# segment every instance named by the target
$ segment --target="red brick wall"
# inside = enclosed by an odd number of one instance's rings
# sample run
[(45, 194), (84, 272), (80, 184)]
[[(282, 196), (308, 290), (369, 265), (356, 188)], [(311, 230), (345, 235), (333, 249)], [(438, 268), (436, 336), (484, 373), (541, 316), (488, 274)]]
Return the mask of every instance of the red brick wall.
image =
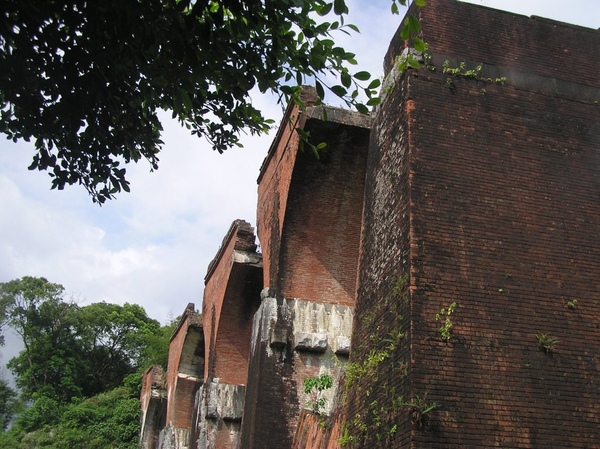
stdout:
[[(597, 44), (598, 34), (596, 30), (576, 26), (541, 18), (533, 18), (452, 0), (431, 0), (419, 13), (423, 26), (422, 36), (429, 45), (429, 51), (435, 55), (454, 56), (463, 60), (468, 60), (493, 66), (509, 68), (526, 73), (535, 73), (539, 75), (589, 86), (600, 87), (600, 79), (593, 68), (600, 57), (600, 49)], [(404, 45), (398, 33), (392, 39), (385, 61), (387, 71)]]
[(241, 385), (246, 385), (253, 316), (258, 308), (260, 301), (260, 292), (262, 288), (262, 270), (257, 267), (250, 267), (235, 263), (228, 279), (227, 287), (224, 295), (216, 338), (215, 349), (212, 355), (214, 359), (214, 377), (219, 378), (222, 383)]
[[(172, 336), (169, 348), (169, 356), (166, 380), (167, 386), (167, 408), (166, 423), (172, 423), (175, 427), (191, 429), (192, 425), (194, 394), (198, 387), (201, 379), (201, 373), (195, 373), (194, 379), (187, 381), (187, 385), (178, 375), (180, 370), (180, 364), (186, 343), (191, 332), (203, 332), (199, 320), (199, 316), (195, 313), (193, 304), (189, 304), (184, 313), (178, 327)], [(199, 340), (194, 337), (194, 341)], [(187, 397), (188, 393), (192, 395)]]
[[(408, 413), (394, 406), (394, 401), (401, 397), (410, 398), (410, 384), (408, 374), (411, 364), (411, 331), (409, 322), (411, 302), (404, 300), (408, 293), (408, 281), (404, 287), (400, 281), (410, 273), (410, 170), (408, 146), (408, 115), (413, 103), (405, 101), (408, 85), (399, 81), (394, 84), (372, 128), (366, 182), (357, 300), (352, 341), (351, 364), (347, 367), (346, 411), (346, 436), (352, 438), (353, 447), (368, 448), (408, 447), (411, 429), (408, 423)], [(348, 374), (353, 371), (357, 374), (353, 377)]]
[[(364, 440), (357, 447), (412, 447), (435, 448), (502, 447), (538, 448), (557, 447), (597, 447), (600, 417), (599, 365), (596, 346), (600, 338), (600, 242), (597, 235), (600, 229), (600, 113), (598, 107), (600, 33), (595, 31), (515, 16), (470, 5), (440, 0), (429, 2), (422, 15), (424, 35), (434, 55), (498, 65), (484, 68), (491, 73), (508, 73), (506, 86), (452, 77), (450, 88), (442, 71), (410, 73), (396, 83), (374, 123), (366, 193), (364, 241), (354, 342), (380, 339), (396, 328), (398, 312), (405, 317), (401, 327), (406, 334), (400, 345), (374, 370), (375, 375), (358, 381), (350, 399), (348, 423), (359, 414), (370, 430), (377, 422), (376, 410), (365, 398), (365, 391), (372, 390), (369, 400), (392, 411), (400, 426), (394, 433), (357, 435)], [(441, 405), (420, 423), (411, 418), (411, 406), (394, 407), (385, 399), (393, 394), (407, 401), (418, 396)], [(394, 277), (410, 272), (410, 296), (391, 311), (389, 299), (394, 293)], [(450, 341), (442, 341), (435, 315), (455, 301)], [(386, 347), (374, 345), (353, 348), (352, 362), (364, 364), (373, 350), (384, 351)], [(552, 353), (540, 351), (535, 334), (546, 333), (559, 339)], [(397, 369), (407, 362), (406, 376)]]
[(164, 384), (165, 379), (162, 366), (154, 365), (147, 369), (143, 375), (140, 396), (141, 418), (140, 447), (146, 449), (154, 448), (160, 432), (165, 425), (166, 403)]
[[(266, 281), (270, 295), (277, 296), (279, 320), (275, 331), (284, 335), (285, 347), (270, 348), (267, 341), (256, 340), (256, 350), (250, 362), (248, 385), (242, 428), (242, 447), (278, 449), (292, 445), (300, 410), (298, 392), (305, 378), (319, 374), (323, 354), (296, 352), (293, 345), (292, 312), (282, 307), (283, 297), (346, 305), (354, 303), (358, 251), (368, 136), (364, 118), (345, 111), (331, 109), (328, 114), (336, 123), (311, 118), (311, 112), (321, 117), (320, 110), (310, 109), (300, 123), (311, 135), (311, 141), (316, 144), (326, 140), (328, 150), (317, 160), (308, 147), (303, 152), (298, 150), (295, 132), (290, 136), (286, 147), (276, 146), (282, 153), (273, 153), (263, 171), (259, 186), (258, 229), (262, 247)], [(257, 335), (268, 334), (271, 330), (257, 329)], [(326, 363), (330, 364), (334, 353), (328, 353)], [(281, 137), (276, 145), (282, 145)], [(262, 321), (259, 325), (271, 325)], [(288, 126), (285, 119), (282, 126)]]
[(211, 268), (205, 279), (205, 286), (202, 307), (203, 323), (206, 340), (206, 354), (209, 359), (205, 366), (204, 379), (214, 377), (214, 360), (214, 348), (217, 329), (222, 308), (222, 299), (225, 295), (229, 274), (233, 263), (232, 254), (236, 244), (234, 224), (233, 224), (222, 244), (216, 257), (211, 263)]
[(364, 187), (364, 181), (369, 130), (364, 128), (341, 125), (337, 123), (325, 123), (319, 120), (309, 120), (305, 127), (315, 144), (324, 141), (329, 145), (318, 160), (308, 148), (298, 154), (291, 181), (281, 245), (281, 260), (278, 274), (281, 296), (289, 298), (300, 298), (314, 301), (347, 305), (354, 305), (356, 280), (357, 260), (356, 256), (359, 244)]
[(170, 422), (177, 428), (188, 429), (192, 429), (193, 423), (193, 418), (195, 407), (195, 395), (201, 384), (195, 378), (178, 377), (174, 396), (172, 397), (171, 418)]
[[(599, 305), (600, 231), (600, 156), (598, 152), (600, 126), (594, 132), (590, 118), (598, 115), (597, 106), (521, 92), (509, 85), (491, 88), (484, 97), (475, 83), (460, 83), (454, 95), (435, 83), (416, 81), (410, 88), (415, 101), (414, 126), (424, 128), (411, 141), (415, 159), (412, 257), (418, 293), (414, 298), (413, 321), (413, 358), (422, 362), (412, 370), (414, 386), (443, 399), (445, 411), (440, 414), (440, 438), (458, 445), (471, 444), (522, 447), (589, 447), (598, 442), (596, 431), (600, 422), (600, 391), (594, 384), (600, 372), (594, 346), (600, 337)], [(454, 300), (458, 306), (452, 318), (456, 324), (455, 337), (448, 346), (436, 339), (435, 313)], [(537, 333), (550, 334), (559, 339), (555, 355), (546, 355), (537, 348)], [(567, 305), (570, 300), (578, 300), (574, 310)]]
[[(262, 166), (258, 180), (257, 231), (263, 257), (264, 286), (275, 288), (277, 283), (277, 275), (279, 264), (279, 249), (288, 197), (288, 191), (297, 154), (299, 139), (295, 129), (303, 125), (299, 108), (293, 105), (289, 105), (277, 135)], [(306, 100), (309, 105), (314, 101), (314, 92), (308, 90)]]
[(247, 377), (247, 369), (253, 312), (257, 309), (260, 300), (261, 280), (262, 273), (259, 267), (250, 267), (235, 262), (235, 250), (253, 253), (256, 249), (255, 238), (252, 227), (244, 221), (237, 220), (232, 225), (208, 271), (205, 281), (203, 308), (203, 321), (206, 338), (207, 361), (205, 369), (205, 378), (220, 377), (222, 382), (245, 385)]
[(339, 439), (341, 438), (340, 429), (340, 421), (331, 419), (317, 415), (307, 411), (302, 411), (300, 417), (292, 449), (340, 449)]

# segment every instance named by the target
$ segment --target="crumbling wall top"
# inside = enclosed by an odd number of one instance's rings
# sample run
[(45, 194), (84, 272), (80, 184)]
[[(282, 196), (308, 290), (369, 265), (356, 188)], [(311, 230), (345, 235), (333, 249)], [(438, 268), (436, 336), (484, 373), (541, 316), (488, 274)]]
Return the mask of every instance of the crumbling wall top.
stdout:
[[(454, 0), (429, 0), (424, 8), (411, 7), (409, 13), (416, 14), (421, 22), (420, 37), (429, 45), (428, 52), (434, 57), (445, 58), (454, 57), (458, 60), (513, 70), (549, 78), (569, 81), (587, 86), (600, 87), (600, 78), (593, 67), (600, 61), (600, 32), (594, 29), (577, 26), (535, 16), (530, 17)], [(384, 60), (384, 71), (386, 75), (391, 71), (397, 56), (401, 54), (408, 41), (402, 39), (398, 30), (393, 38)]]
[(255, 241), (255, 236), (253, 227), (247, 222), (240, 219), (236, 219), (232, 223), (219, 248), (215, 256), (210, 263), (207, 269), (207, 273), (204, 279), (205, 283), (206, 284), (214, 272), (230, 243), (235, 238), (233, 249), (239, 251), (251, 252), (254, 253), (257, 249), (257, 245)]

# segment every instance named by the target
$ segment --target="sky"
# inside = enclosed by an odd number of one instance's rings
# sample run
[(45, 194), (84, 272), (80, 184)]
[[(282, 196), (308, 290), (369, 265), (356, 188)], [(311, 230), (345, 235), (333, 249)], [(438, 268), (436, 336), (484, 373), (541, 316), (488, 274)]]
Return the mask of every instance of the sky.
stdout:
[[(275, 133), (260, 137), (243, 136), (244, 149), (232, 149), (222, 154), (214, 153), (206, 141), (195, 137), (164, 114), (164, 145), (158, 171), (151, 173), (149, 165), (142, 162), (128, 167), (127, 176), (131, 183), (131, 193), (122, 193), (101, 207), (93, 203), (82, 186), (71, 186), (62, 191), (50, 190), (50, 179), (46, 172), (27, 171), (34, 148), (25, 142), (13, 143), (0, 136), (0, 283), (25, 276), (39, 276), (64, 286), (68, 297), (83, 305), (103, 301), (116, 304), (137, 303), (144, 307), (149, 316), (163, 323), (181, 314), (190, 301), (201, 308), (205, 272), (232, 221), (240, 218), (255, 224), (257, 178), (260, 167)], [(346, 0), (351, 12), (347, 21), (356, 24), (362, 32), (351, 37), (340, 35), (339, 44), (357, 54), (358, 70), (367, 70), (377, 77), (382, 75), (382, 61), (388, 45), (402, 18), (390, 13), (391, 0)], [(534, 15), (600, 29), (600, 2), (592, 0), (472, 0), (470, 3), (506, 10), (529, 16)], [(254, 95), (252, 100), (266, 116), (278, 120), (283, 113), (273, 97)], [(7, 362), (17, 348), (10, 341), (0, 351), (1, 362)]]

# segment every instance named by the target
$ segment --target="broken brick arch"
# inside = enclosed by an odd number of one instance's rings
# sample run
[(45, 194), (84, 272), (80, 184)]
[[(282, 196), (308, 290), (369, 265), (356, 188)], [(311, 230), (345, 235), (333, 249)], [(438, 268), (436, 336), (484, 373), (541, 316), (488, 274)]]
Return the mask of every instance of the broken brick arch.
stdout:
[(196, 392), (204, 381), (205, 357), (205, 341), (201, 315), (195, 311), (194, 304), (188, 304), (179, 324), (172, 337), (169, 350), (168, 377), (167, 381), (168, 389), (168, 399), (167, 422), (180, 429), (190, 429), (194, 410), (194, 400)]
[(219, 378), (220, 383), (246, 386), (253, 317), (260, 304), (260, 295), (263, 285), (262, 260), (260, 254), (256, 252), (257, 247), (253, 228), (244, 220), (235, 220), (231, 226), (215, 258), (209, 266), (205, 281), (205, 290), (203, 308), (207, 339), (206, 346), (208, 362), (205, 367), (205, 379)]
[(198, 379), (203, 379), (205, 360), (205, 340), (202, 327), (189, 327), (186, 335), (179, 363), (178, 371), (180, 375), (192, 377)]

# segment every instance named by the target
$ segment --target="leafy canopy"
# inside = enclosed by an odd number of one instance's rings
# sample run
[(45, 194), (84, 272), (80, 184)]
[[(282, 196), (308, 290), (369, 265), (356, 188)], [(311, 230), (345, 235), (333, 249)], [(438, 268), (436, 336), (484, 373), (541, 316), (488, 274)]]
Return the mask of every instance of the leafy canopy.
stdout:
[(118, 305), (101, 302), (82, 307), (65, 298), (64, 288), (41, 277), (26, 277), (0, 284), (0, 302), (3, 306), (2, 323), (12, 327), (21, 337), (25, 348), (8, 363), (20, 388), (21, 397), (4, 381), (0, 379), (0, 447), (8, 449), (43, 448), (65, 449), (75, 447), (98, 448), (118, 447), (123, 449), (139, 447), (140, 417), (140, 396), (142, 373), (152, 364), (160, 364), (166, 368), (170, 337), (179, 320), (173, 320), (162, 326), (148, 316), (142, 307), (130, 304)]
[[(354, 54), (335, 44), (334, 35), (358, 30), (354, 25), (343, 23), (348, 10), (344, 0), (102, 0), (4, 0), (0, 20), (0, 130), (11, 140), (33, 140), (36, 150), (30, 169), (47, 170), (52, 178), (52, 188), (62, 189), (67, 185), (82, 184), (96, 202), (102, 203), (122, 190), (129, 191), (124, 164), (146, 159), (154, 170), (158, 168), (162, 126), (156, 113), (166, 109), (194, 134), (208, 138), (215, 150), (221, 152), (239, 143), (239, 132), (265, 133), (273, 123), (252, 105), (251, 91), (273, 92), (299, 103), (300, 85), (313, 80), (322, 99), (328, 89), (362, 111), (379, 101), (374, 95), (380, 83), (364, 71), (349, 70), (356, 63)], [(337, 75), (340, 84), (329, 85), (324, 81), (327, 74)], [(398, 13), (398, 4), (405, 5), (408, 0), (392, 0), (392, 12)], [(358, 100), (362, 91), (367, 96), (367, 106)]]
[(64, 449), (78, 448), (103, 449), (107, 448), (134, 449), (139, 448), (140, 414), (140, 405), (139, 398), (142, 375), (136, 374), (127, 377), (121, 386), (87, 399), (75, 400), (65, 404), (61, 404), (51, 398), (40, 396), (18, 415), (8, 431), (0, 434), (0, 447), (7, 449), (24, 449), (41, 448)]
[(64, 289), (61, 285), (48, 282), (45, 278), (24, 277), (0, 285), (0, 298), (9, 304), (6, 308), (7, 322), (22, 338), (24, 349), (15, 357), (9, 361), (8, 366), (16, 377), (16, 381), (26, 399), (49, 398), (62, 404), (78, 397), (89, 397), (120, 385), (124, 378), (138, 369), (143, 354), (147, 358), (146, 340), (147, 336), (161, 333), (161, 328), (158, 322), (148, 317), (144, 309), (138, 305), (126, 304), (122, 306), (104, 303), (97, 303), (82, 307), (64, 298)]
[(13, 417), (16, 411), (17, 403), (17, 393), (9, 386), (7, 381), (3, 379), (0, 379), (0, 432), (4, 432), (7, 428)]

